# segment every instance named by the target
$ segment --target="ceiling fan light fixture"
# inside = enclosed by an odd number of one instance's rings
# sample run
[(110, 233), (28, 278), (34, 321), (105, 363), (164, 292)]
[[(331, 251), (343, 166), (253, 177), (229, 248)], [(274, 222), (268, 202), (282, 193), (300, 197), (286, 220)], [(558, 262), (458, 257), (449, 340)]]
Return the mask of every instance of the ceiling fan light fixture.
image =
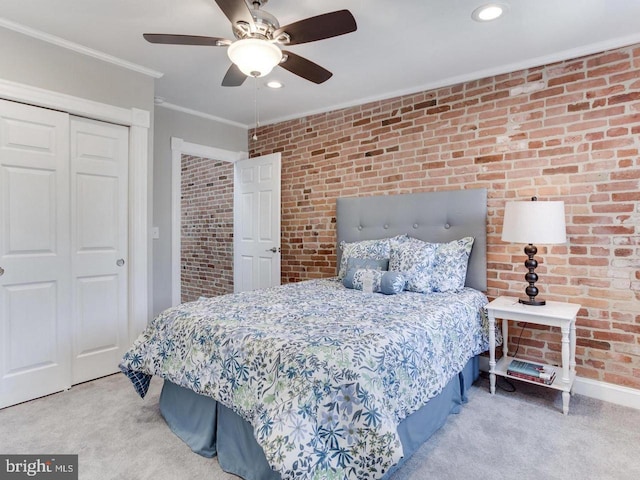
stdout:
[(474, 10), (471, 15), (474, 20), (480, 22), (486, 22), (494, 20), (500, 17), (509, 10), (507, 4), (497, 3), (489, 3), (491, 4), (486, 4), (479, 7)]
[(247, 38), (233, 42), (228, 48), (227, 52), (230, 59), (245, 75), (253, 77), (261, 77), (269, 74), (274, 67), (279, 64), (282, 58), (282, 52), (279, 47), (269, 41), (256, 38)]

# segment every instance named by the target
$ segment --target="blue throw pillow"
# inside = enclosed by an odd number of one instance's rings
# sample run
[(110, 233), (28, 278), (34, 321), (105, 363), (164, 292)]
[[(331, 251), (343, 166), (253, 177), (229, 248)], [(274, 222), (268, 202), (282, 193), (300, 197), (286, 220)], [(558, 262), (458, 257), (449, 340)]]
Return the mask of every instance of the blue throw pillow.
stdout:
[(379, 270), (384, 271), (388, 270), (389, 262), (389, 258), (382, 259), (364, 258), (360, 258), (352, 257), (347, 260), (347, 271), (354, 269), (364, 269)]
[(353, 270), (348, 270), (342, 279), (342, 282), (345, 287), (349, 289), (354, 289), (354, 287), (353, 282), (356, 269), (351, 269)]
[(389, 295), (401, 293), (404, 289), (406, 284), (406, 279), (401, 272), (396, 272), (388, 271), (383, 274), (381, 279), (380, 286), (380, 292), (384, 294)]
[(348, 259), (346, 272), (342, 280), (345, 287), (352, 289), (354, 288), (354, 275), (357, 270), (369, 270), (382, 271), (388, 269), (389, 259), (356, 258), (353, 257)]
[(405, 277), (399, 272), (392, 272), (367, 269), (350, 269), (343, 279), (343, 285), (347, 288), (359, 290), (363, 290), (363, 276), (367, 272), (372, 275), (373, 291), (377, 293), (382, 293), (388, 295), (396, 294), (403, 291), (406, 283)]

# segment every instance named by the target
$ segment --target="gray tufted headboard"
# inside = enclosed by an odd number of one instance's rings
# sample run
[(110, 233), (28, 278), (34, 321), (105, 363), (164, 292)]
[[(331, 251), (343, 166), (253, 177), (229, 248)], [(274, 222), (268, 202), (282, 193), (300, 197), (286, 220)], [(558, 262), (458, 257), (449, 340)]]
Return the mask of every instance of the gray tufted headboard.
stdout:
[(405, 234), (430, 242), (446, 242), (468, 236), (475, 238), (467, 272), (466, 285), (481, 291), (487, 290), (486, 255), (487, 189), (476, 189), (430, 192), (403, 195), (339, 198), (336, 205), (337, 223), (337, 265), (340, 265), (341, 251), (338, 244), (343, 241), (349, 242), (390, 237), (400, 234)]

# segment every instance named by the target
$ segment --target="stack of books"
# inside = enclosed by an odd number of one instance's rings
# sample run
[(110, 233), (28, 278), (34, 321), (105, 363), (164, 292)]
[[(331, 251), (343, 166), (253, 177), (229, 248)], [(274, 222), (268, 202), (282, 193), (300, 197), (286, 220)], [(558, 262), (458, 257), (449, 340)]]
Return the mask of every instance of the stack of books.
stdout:
[(556, 375), (555, 370), (551, 366), (532, 363), (514, 359), (511, 362), (507, 370), (507, 374), (511, 376), (549, 385), (553, 383)]

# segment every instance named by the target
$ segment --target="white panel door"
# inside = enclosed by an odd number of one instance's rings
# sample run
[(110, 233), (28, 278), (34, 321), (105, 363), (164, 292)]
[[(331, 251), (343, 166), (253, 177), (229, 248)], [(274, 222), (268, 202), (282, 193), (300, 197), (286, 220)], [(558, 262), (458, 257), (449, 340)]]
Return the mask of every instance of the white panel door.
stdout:
[(281, 180), (281, 165), (280, 153), (236, 161), (234, 179), (234, 292), (259, 289), (279, 285), (281, 280), (280, 262)]
[(73, 385), (118, 371), (118, 364), (128, 346), (127, 290), (128, 182), (128, 128), (76, 117), (71, 117), (70, 149), (71, 169), (71, 247), (73, 334), (72, 350), (73, 356), (72, 379)]
[(69, 222), (69, 118), (67, 114), (7, 101), (0, 101), (0, 408), (70, 388), (71, 384), (70, 363), (70, 291)]

